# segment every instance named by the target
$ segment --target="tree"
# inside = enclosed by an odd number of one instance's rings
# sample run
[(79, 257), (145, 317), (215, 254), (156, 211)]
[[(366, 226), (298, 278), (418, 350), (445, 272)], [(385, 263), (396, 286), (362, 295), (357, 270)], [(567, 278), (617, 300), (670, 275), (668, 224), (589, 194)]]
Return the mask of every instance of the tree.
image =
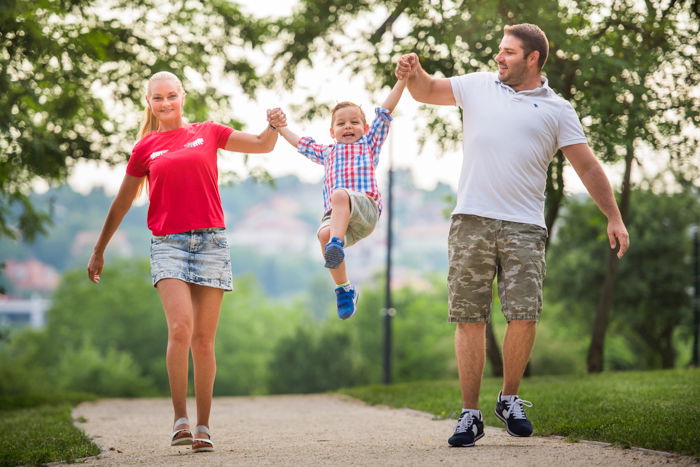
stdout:
[[(425, 69), (438, 75), (451, 76), (469, 71), (489, 69), (504, 25), (523, 22), (537, 23), (547, 32), (550, 43), (550, 58), (544, 70), (553, 89), (572, 102), (584, 122), (592, 145), (603, 160), (609, 162), (624, 161), (625, 169), (620, 203), (624, 218), (629, 212), (632, 168), (642, 146), (669, 154), (672, 170), (684, 184), (691, 185), (698, 177), (698, 141), (696, 129), (700, 120), (700, 105), (695, 84), (700, 81), (700, 60), (696, 52), (700, 42), (700, 13), (697, 2), (676, 0), (670, 2), (615, 0), (612, 4), (581, 1), (563, 2), (551, 0), (534, 4), (512, 1), (423, 2), (418, 0), (366, 1), (347, 5), (337, 0), (305, 0), (293, 16), (278, 21), (282, 43), (276, 64), (281, 80), (289, 86), (294, 82), (294, 71), (299, 64), (312, 61), (319, 50), (345, 63), (353, 73), (360, 73), (368, 64), (378, 87), (392, 83), (395, 55), (409, 51), (417, 52)], [(589, 356), (589, 371), (600, 371), (605, 331), (615, 289), (617, 260), (610, 254), (597, 312)], [(559, 151), (549, 166), (546, 193), (545, 220), (549, 231), (553, 232), (565, 191), (563, 155)], [(428, 113), (427, 131), (441, 142), (456, 142), (459, 138), (457, 123), (432, 109)], [(361, 30), (360, 38), (349, 42), (342, 40), (343, 33), (350, 27)], [(371, 24), (369, 12), (380, 12), (385, 19)]]
[[(619, 282), (625, 285), (617, 290), (614, 303), (616, 312), (609, 323), (625, 340), (637, 358), (636, 366), (640, 368), (673, 368), (675, 361), (674, 334), (682, 324), (690, 325), (691, 310), (688, 289), (692, 284), (689, 227), (700, 215), (697, 196), (688, 193), (668, 194), (656, 194), (650, 191), (635, 191), (636, 209), (630, 215), (628, 227), (636, 245), (619, 265)], [(558, 301), (563, 302), (580, 323), (589, 321), (590, 312), (599, 297), (597, 286), (606, 273), (602, 267), (606, 243), (600, 229), (606, 221), (591, 201), (573, 201), (567, 202), (562, 226), (553, 245), (548, 287)]]
[[(38, 178), (50, 183), (64, 181), (73, 166), (80, 160), (124, 161), (135, 136), (138, 116), (142, 113), (143, 86), (148, 76), (159, 70), (170, 70), (186, 78), (200, 78), (204, 85), (194, 88), (185, 80), (188, 93), (187, 114), (195, 120), (217, 117), (225, 123), (235, 123), (222, 112), (226, 96), (218, 94), (212, 83), (217, 79), (238, 82), (246, 93), (251, 93), (261, 81), (250, 61), (239, 54), (235, 47), (257, 46), (266, 26), (243, 15), (236, 5), (225, 1), (114, 0), (106, 4), (95, 0), (40, 0), (36, 1), (6, 0), (0, 8), (0, 107), (5, 109), (0, 115), (0, 237), (23, 237), (30, 239), (46, 231), (52, 210), (37, 210), (29, 198), (32, 185)], [(214, 62), (224, 62), (222, 74), (214, 75)]]

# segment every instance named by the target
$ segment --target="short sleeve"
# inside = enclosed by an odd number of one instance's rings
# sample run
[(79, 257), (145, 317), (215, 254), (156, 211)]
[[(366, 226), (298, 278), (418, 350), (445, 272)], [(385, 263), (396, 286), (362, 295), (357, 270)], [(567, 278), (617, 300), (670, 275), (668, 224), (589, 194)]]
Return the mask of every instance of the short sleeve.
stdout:
[(215, 147), (223, 149), (226, 145), (230, 136), (235, 130), (232, 128), (212, 121), (208, 121), (209, 131), (211, 131), (214, 135), (217, 146)]
[(587, 143), (588, 142), (579, 119), (575, 111), (569, 102), (565, 102), (559, 118), (559, 132), (557, 136), (557, 147), (560, 148), (575, 144)]
[(148, 173), (148, 168), (146, 164), (146, 159), (143, 152), (142, 146), (138, 142), (134, 147), (131, 154), (127, 164), (126, 171), (127, 174), (136, 177), (145, 177)]
[(457, 105), (463, 108), (467, 105), (469, 94), (482, 88), (482, 84), (495, 79), (494, 74), (483, 72), (475, 72), (449, 78), (450, 83), (452, 88), (453, 96)]

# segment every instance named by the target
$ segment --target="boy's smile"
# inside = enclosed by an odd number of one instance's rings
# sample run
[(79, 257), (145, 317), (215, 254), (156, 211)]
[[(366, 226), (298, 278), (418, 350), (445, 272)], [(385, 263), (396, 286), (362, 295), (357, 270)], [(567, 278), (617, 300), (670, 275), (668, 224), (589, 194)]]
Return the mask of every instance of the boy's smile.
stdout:
[(335, 113), (335, 118), (330, 131), (331, 136), (339, 143), (347, 144), (351, 144), (356, 142), (368, 131), (369, 127), (364, 121), (362, 114), (359, 108), (352, 106), (339, 109)]

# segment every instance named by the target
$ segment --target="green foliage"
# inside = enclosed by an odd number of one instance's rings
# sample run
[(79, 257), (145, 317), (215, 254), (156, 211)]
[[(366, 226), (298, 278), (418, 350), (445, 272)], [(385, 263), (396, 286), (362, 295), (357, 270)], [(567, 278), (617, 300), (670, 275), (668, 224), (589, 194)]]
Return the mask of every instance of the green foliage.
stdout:
[[(700, 218), (700, 205), (693, 195), (681, 193), (670, 195), (635, 190), (632, 194), (635, 204), (628, 223), (632, 247), (619, 264), (619, 284), (611, 317), (611, 354), (606, 357), (611, 368), (669, 368), (674, 366), (676, 349), (673, 341), (674, 333), (680, 325), (690, 326), (690, 298), (686, 292), (692, 285), (689, 226)], [(605, 232), (606, 221), (592, 201), (577, 202), (573, 200), (566, 205), (563, 225), (556, 233), (551, 252), (547, 284), (553, 299), (562, 303), (570, 312), (562, 317), (565, 323), (571, 323), (580, 328), (588, 322), (599, 297), (598, 288), (604, 273), (604, 264), (609, 246)], [(621, 348), (620, 337), (625, 340)]]
[(217, 370), (215, 395), (242, 395), (266, 393), (269, 376), (268, 364), (273, 357), (275, 347), (278, 341), (292, 334), (294, 330), (308, 315), (306, 311), (299, 303), (293, 302), (285, 306), (268, 300), (253, 277), (244, 277), (236, 281), (234, 292), (225, 294), (216, 340)]
[[(258, 39), (266, 29), (265, 23), (253, 21), (242, 14), (236, 5), (229, 2), (187, 1), (174, 7), (164, 0), (115, 0), (107, 8), (97, 0), (46, 0), (29, 2), (9, 0), (0, 7), (0, 105), (5, 110), (0, 117), (0, 234), (4, 237), (22, 237), (31, 240), (39, 233), (45, 233), (51, 211), (36, 209), (28, 194), (36, 178), (49, 182), (63, 181), (78, 160), (124, 161), (135, 138), (137, 119), (143, 111), (143, 84), (156, 71), (169, 70), (184, 78), (199, 74), (206, 86), (193, 90), (185, 78), (188, 95), (187, 115), (196, 121), (214, 118), (228, 124), (235, 124), (222, 109), (227, 107), (226, 96), (217, 96), (210, 83), (217, 79), (240, 83), (244, 91), (250, 93), (259, 85), (259, 78), (250, 62), (235, 51), (237, 47), (260, 45)], [(226, 64), (221, 76), (212, 76), (212, 63), (219, 60)]]
[(4, 423), (11, 428), (7, 430), (3, 437), (3, 445), (0, 451), (0, 465), (5, 466), (28, 465), (41, 465), (52, 462), (61, 461), (69, 461), (99, 454), (100, 450), (84, 433), (73, 425), (71, 415), (71, 406), (65, 403), (53, 405), (45, 405), (34, 408), (0, 411)]
[[(367, 76), (367, 86), (374, 90), (393, 85), (396, 56), (409, 52), (417, 53), (425, 70), (439, 77), (494, 69), (493, 61), (505, 25), (520, 23), (536, 23), (547, 33), (551, 52), (543, 71), (553, 89), (571, 102), (582, 119), (592, 146), (604, 161), (614, 162), (628, 157), (631, 161), (642, 144), (670, 155), (670, 169), (679, 183), (690, 186), (697, 180), (700, 154), (696, 129), (700, 123), (700, 105), (694, 84), (700, 82), (700, 57), (694, 52), (700, 45), (700, 19), (696, 1), (688, 0), (665, 2), (645, 2), (643, 7), (633, 0), (610, 2), (567, 2), (552, 0), (532, 4), (514, 0), (499, 1), (467, 0), (456, 5), (418, 0), (369, 0), (348, 6), (339, 0), (303, 1), (291, 17), (279, 19), (269, 30), (273, 39), (281, 41), (273, 68), (273, 76), (290, 89), (295, 83), (295, 70), (301, 65), (331, 58), (347, 66), (352, 73)], [(421, 129), (424, 137), (437, 141), (444, 149), (453, 149), (460, 138), (461, 124), (456, 117), (430, 107), (424, 108), (426, 120)], [(546, 222), (550, 229), (554, 226), (564, 193), (564, 158), (560, 151), (548, 168)], [(350, 28), (358, 31), (351, 40), (342, 40)], [(314, 109), (306, 109), (305, 114), (314, 116)], [(380, 15), (384, 22), (373, 19)], [(318, 104), (311, 97), (309, 104)]]
[(346, 386), (354, 386), (361, 378), (353, 361), (350, 338), (348, 334), (340, 331), (334, 331), (314, 334), (303, 327), (299, 327), (294, 335), (280, 340), (275, 350), (275, 355), (269, 364), (270, 369), (269, 392), (274, 393), (308, 393), (323, 392)]
[[(591, 375), (556, 377), (535, 377), (527, 379), (522, 385), (521, 396), (535, 404), (527, 412), (535, 427), (535, 436), (559, 435), (571, 438), (608, 442), (626, 447), (634, 446), (700, 457), (697, 422), (700, 415), (700, 408), (687, 402), (700, 397), (700, 369), (685, 370), (606, 373)], [(434, 414), (440, 418), (456, 418), (460, 408), (459, 385), (456, 380), (397, 384), (390, 386), (373, 386), (344, 389), (342, 393), (361, 399), (369, 403), (416, 409)], [(503, 427), (492, 411), (502, 381), (488, 378), (484, 380), (479, 402), (487, 425)]]

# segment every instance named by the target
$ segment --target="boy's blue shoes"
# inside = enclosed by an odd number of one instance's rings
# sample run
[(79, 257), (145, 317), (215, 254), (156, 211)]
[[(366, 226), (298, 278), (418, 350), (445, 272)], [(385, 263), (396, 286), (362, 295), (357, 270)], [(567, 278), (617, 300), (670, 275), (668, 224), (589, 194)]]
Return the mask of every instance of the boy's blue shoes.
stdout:
[(325, 267), (332, 269), (337, 269), (344, 259), (345, 255), (343, 249), (344, 244), (343, 241), (336, 237), (333, 237), (325, 246), (324, 255), (325, 263)]
[(335, 292), (337, 296), (337, 310), (339, 318), (344, 320), (350, 318), (355, 313), (357, 301), (359, 297), (359, 292), (351, 285), (336, 287)]

